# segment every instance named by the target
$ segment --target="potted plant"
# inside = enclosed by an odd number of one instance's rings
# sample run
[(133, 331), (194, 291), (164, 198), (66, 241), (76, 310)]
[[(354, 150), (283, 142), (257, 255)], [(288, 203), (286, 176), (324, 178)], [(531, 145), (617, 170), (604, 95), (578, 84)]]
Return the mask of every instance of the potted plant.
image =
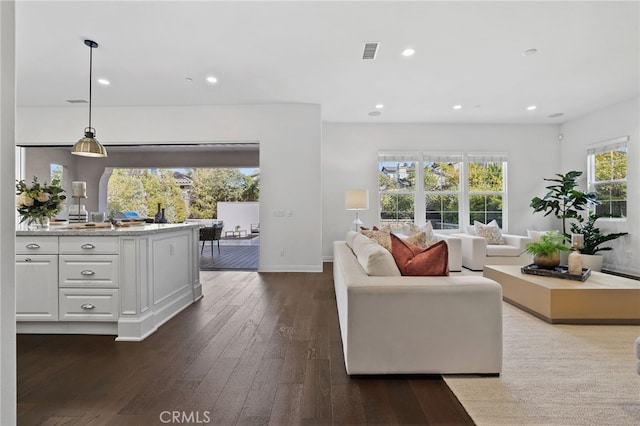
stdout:
[(590, 212), (586, 221), (583, 221), (571, 224), (571, 232), (575, 234), (582, 234), (584, 238), (584, 242), (583, 247), (579, 249), (583, 259), (583, 266), (591, 269), (595, 271), (600, 271), (602, 266), (603, 256), (597, 253), (603, 251), (609, 251), (613, 248), (609, 246), (602, 246), (603, 243), (614, 240), (629, 233), (625, 232), (604, 234), (596, 225), (596, 221), (600, 218), (605, 217), (615, 217), (611, 215), (599, 214)]
[(570, 248), (564, 244), (564, 236), (556, 231), (544, 233), (538, 241), (526, 244), (526, 251), (529, 253), (534, 255), (534, 264), (543, 269), (552, 269), (560, 265), (560, 252), (565, 251), (570, 251)]
[(545, 217), (552, 213), (562, 221), (562, 235), (567, 242), (570, 238), (567, 232), (567, 219), (576, 219), (579, 223), (583, 221), (581, 213), (591, 206), (599, 204), (596, 193), (587, 191), (581, 191), (575, 188), (578, 186), (577, 178), (582, 175), (582, 171), (570, 171), (565, 174), (555, 174), (559, 178), (553, 179), (544, 179), (545, 181), (554, 182), (554, 183), (546, 187), (549, 191), (544, 197), (533, 197), (530, 205), (534, 210), (534, 212), (545, 212)]

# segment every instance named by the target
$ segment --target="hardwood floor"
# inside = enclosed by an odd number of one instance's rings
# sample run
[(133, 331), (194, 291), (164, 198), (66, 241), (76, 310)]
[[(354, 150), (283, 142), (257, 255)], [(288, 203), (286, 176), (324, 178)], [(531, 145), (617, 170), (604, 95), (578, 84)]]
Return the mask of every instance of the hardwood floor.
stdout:
[(348, 376), (345, 371), (330, 267), (327, 263), (323, 273), (201, 272), (204, 298), (181, 313), (143, 342), (115, 342), (112, 336), (52, 335), (19, 335), (17, 340), (18, 354), (18, 425), (132, 425), (191, 424), (244, 425), (337, 425), (394, 424), (473, 425), (472, 421), (439, 376)]

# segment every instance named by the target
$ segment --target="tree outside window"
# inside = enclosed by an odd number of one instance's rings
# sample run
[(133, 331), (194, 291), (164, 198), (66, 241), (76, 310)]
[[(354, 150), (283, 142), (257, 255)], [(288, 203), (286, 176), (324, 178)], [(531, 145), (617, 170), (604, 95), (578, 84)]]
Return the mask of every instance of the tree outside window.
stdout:
[(596, 193), (600, 204), (596, 206), (596, 213), (600, 215), (610, 215), (616, 217), (626, 217), (627, 213), (627, 144), (625, 137), (624, 141), (615, 143), (606, 143), (599, 147), (588, 149), (589, 190)]
[(394, 161), (394, 157), (387, 157), (381, 156), (378, 165), (379, 195), (380, 199), (380, 217), (381, 223), (386, 223), (395, 224), (409, 221), (413, 222), (415, 218), (415, 199), (416, 177), (416, 162), (412, 159), (402, 159)]
[(425, 153), (423, 165), (423, 171), (425, 199), (425, 220), (430, 221), (434, 229), (459, 229), (459, 202), (461, 190), (461, 182), (462, 156), (430, 157)]
[(485, 223), (495, 220), (500, 228), (503, 225), (504, 170), (507, 162), (501, 161), (497, 158), (489, 158), (481, 156), (470, 155), (468, 165), (469, 220), (469, 224), (473, 224), (475, 220)]

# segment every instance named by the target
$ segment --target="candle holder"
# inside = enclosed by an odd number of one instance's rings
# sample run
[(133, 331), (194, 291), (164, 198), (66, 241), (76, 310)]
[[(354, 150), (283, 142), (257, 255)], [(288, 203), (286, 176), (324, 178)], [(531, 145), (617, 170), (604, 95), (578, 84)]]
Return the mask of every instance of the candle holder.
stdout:
[[(78, 212), (76, 220), (72, 220), (70, 214), (69, 221), (70, 222), (87, 222), (88, 220), (88, 216), (86, 213), (86, 209), (84, 215), (81, 213), (82, 209), (82, 204), (81, 200), (87, 198), (87, 196), (75, 195), (71, 197), (76, 200), (78, 208)], [(82, 218), (84, 217), (85, 219)]]

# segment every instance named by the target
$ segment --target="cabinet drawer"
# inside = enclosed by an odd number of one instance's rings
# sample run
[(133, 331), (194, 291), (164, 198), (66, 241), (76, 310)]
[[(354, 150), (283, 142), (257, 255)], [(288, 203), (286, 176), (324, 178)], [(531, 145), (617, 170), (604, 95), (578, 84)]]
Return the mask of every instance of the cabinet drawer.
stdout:
[(69, 289), (65, 288), (59, 290), (59, 321), (118, 321), (119, 306), (118, 289)]
[(58, 237), (26, 236), (16, 236), (16, 254), (58, 254)]
[(74, 236), (64, 236), (60, 238), (59, 244), (60, 254), (119, 254), (119, 241), (118, 237)]
[(99, 287), (103, 288), (108, 287), (117, 288), (119, 284), (119, 268), (118, 255), (98, 255), (92, 256), (84, 255), (59, 255), (59, 287)]

